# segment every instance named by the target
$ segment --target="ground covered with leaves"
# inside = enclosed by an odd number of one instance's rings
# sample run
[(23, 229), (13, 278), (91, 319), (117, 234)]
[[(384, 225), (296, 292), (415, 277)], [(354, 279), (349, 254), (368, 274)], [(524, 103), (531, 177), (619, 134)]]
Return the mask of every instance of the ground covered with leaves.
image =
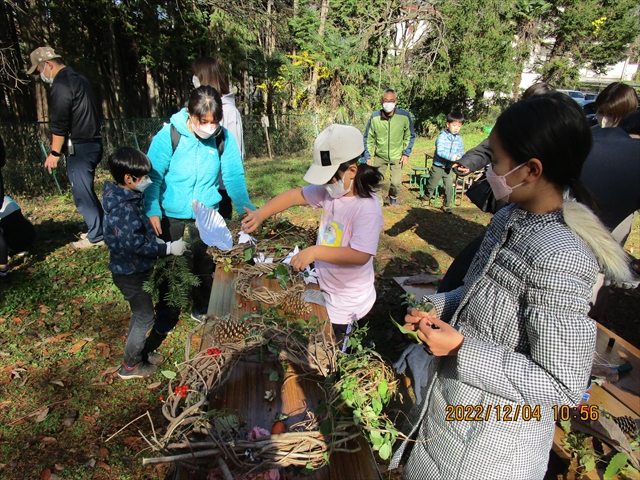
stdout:
[[(161, 403), (167, 394), (167, 380), (159, 372), (153, 379), (122, 381), (116, 375), (122, 356), (130, 314), (128, 306), (113, 283), (107, 267), (108, 252), (105, 246), (74, 252), (67, 244), (78, 238), (84, 226), (69, 195), (44, 198), (16, 198), (36, 227), (38, 238), (29, 255), (11, 263), (13, 284), (0, 295), (0, 478), (87, 479), (160, 479), (165, 477), (169, 467), (142, 468), (141, 457), (150, 451), (137, 431), (150, 432), (152, 419), (156, 429), (163, 429), (167, 424), (161, 414)], [(445, 273), (453, 259), (468, 242), (480, 233), (491, 218), (465, 200), (450, 216), (432, 207), (425, 207), (417, 199), (417, 192), (405, 183), (400, 196), (400, 206), (384, 208), (385, 223), (375, 264), (378, 301), (369, 316), (372, 345), (389, 361), (397, 358), (403, 339), (389, 321), (390, 314), (399, 319), (403, 314), (400, 296), (403, 292), (392, 277), (424, 272)], [(288, 166), (276, 183), (273, 179), (275, 161), (251, 158), (246, 165), (250, 195), (258, 206), (282, 190), (300, 185), (310, 160), (306, 156), (276, 163)], [(639, 292), (613, 292), (605, 323), (637, 346), (640, 305)], [(183, 312), (182, 320), (160, 349), (167, 359), (162, 369), (171, 370), (175, 362), (182, 362), (186, 335), (196, 324)], [(305, 226), (316, 226), (321, 212), (298, 207), (284, 214), (294, 223)], [(428, 142), (419, 142), (411, 162), (418, 167), (423, 161), (423, 152), (433, 148)], [(640, 250), (640, 229), (637, 223), (626, 247), (637, 254)], [(120, 430), (147, 411), (151, 414)]]

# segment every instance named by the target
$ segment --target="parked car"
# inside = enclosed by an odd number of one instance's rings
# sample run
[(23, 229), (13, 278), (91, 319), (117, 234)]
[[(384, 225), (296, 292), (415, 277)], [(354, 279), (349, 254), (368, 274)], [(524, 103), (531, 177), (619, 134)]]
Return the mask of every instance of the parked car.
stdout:
[(566, 94), (576, 101), (580, 102), (585, 100), (585, 96), (582, 92), (571, 90), (563, 90), (559, 89), (561, 90), (556, 90), (558, 91)]
[(598, 123), (596, 117), (596, 111), (595, 100), (589, 100), (580, 102), (579, 103), (583, 110), (587, 118), (589, 125), (592, 126), (596, 125)]
[(597, 93), (585, 93), (584, 96), (585, 97), (584, 100), (587, 101), (595, 101), (598, 95)]

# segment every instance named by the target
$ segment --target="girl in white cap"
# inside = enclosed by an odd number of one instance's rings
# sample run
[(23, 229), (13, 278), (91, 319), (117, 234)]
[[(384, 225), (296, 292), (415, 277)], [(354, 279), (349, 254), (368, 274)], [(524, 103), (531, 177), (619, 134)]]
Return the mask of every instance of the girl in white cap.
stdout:
[(382, 176), (376, 167), (369, 166), (363, 158), (364, 148), (363, 136), (356, 127), (335, 124), (322, 131), (314, 143), (313, 162), (303, 179), (312, 185), (286, 191), (272, 199), (260, 209), (253, 211), (247, 209), (247, 214), (242, 223), (245, 234), (252, 232), (266, 219), (293, 206), (310, 205), (314, 208), (322, 207), (324, 211), (316, 244), (301, 251), (293, 257), (290, 264), (296, 270), (301, 271), (314, 262), (319, 278), (319, 284), (325, 296), (329, 318), (332, 324), (337, 341), (341, 340), (350, 332), (352, 324), (366, 315), (372, 307), (375, 301), (373, 258), (377, 251), (378, 239), (383, 226), (382, 211), (374, 189), (382, 181)]

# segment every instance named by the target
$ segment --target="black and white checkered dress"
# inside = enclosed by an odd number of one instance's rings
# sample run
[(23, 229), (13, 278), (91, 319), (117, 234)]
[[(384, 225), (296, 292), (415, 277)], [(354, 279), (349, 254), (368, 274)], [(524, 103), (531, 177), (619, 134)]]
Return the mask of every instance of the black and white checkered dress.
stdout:
[[(463, 287), (451, 292), (429, 296), (441, 318), (456, 326), (466, 337), (456, 357), (441, 357), (434, 362), (435, 373), (425, 389), (424, 402), (413, 419), (413, 434), (418, 436), (404, 469), (404, 478), (417, 480), (452, 479), (543, 479), (554, 434), (553, 405), (577, 405), (586, 389), (595, 347), (596, 323), (587, 316), (592, 287), (599, 269), (596, 259), (585, 243), (566, 226), (560, 211), (545, 215), (536, 215), (511, 205), (499, 211), (489, 226), (483, 243), (470, 268)], [(524, 405), (540, 406), (541, 420), (497, 421), (495, 406), (520, 408)], [(488, 405), (493, 409), (485, 421), (445, 421), (447, 406), (483, 405), (482, 415), (486, 417)], [(394, 455), (392, 466), (398, 465), (406, 443)]]

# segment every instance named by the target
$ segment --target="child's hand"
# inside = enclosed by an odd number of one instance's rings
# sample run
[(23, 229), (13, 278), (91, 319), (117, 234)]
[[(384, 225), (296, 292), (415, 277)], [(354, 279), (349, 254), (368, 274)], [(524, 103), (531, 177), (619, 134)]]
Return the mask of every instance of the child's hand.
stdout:
[(251, 210), (244, 206), (246, 213), (245, 217), (242, 220), (241, 225), (242, 231), (247, 234), (255, 231), (264, 220), (264, 219), (260, 213), (260, 209), (255, 210)]
[(419, 310), (413, 307), (406, 315), (404, 320), (405, 322), (404, 327), (409, 330), (414, 331), (419, 331), (419, 326), (423, 319), (428, 318), (432, 318), (434, 314), (435, 309), (431, 312), (424, 312)]
[(316, 258), (315, 255), (316, 250), (314, 246), (307, 248), (302, 250), (291, 259), (290, 265), (294, 270), (298, 271), (302, 271), (309, 265), (314, 262)]
[(432, 354), (436, 356), (455, 356), (464, 341), (464, 336), (449, 324), (437, 318), (429, 317), (423, 317), (419, 324), (418, 336), (426, 343), (427, 347)]

